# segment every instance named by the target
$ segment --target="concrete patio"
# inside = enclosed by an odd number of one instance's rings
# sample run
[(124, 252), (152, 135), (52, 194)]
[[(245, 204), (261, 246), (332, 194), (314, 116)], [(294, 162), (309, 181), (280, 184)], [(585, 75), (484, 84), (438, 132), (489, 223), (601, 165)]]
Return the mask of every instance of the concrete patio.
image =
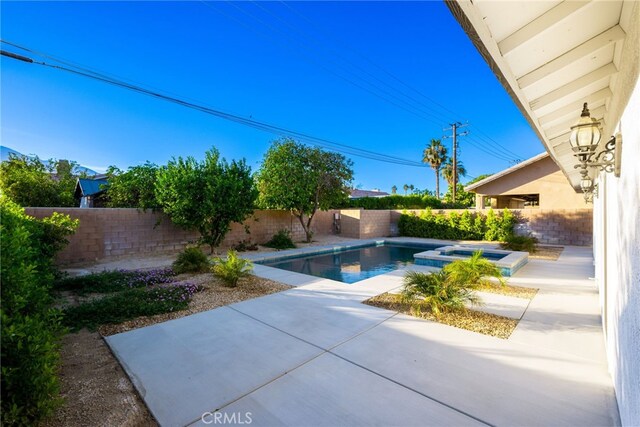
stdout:
[(557, 262), (532, 260), (509, 280), (511, 284), (541, 288), (527, 308), (516, 330), (507, 341), (361, 304), (364, 299), (400, 287), (403, 271), (395, 271), (350, 285), (257, 265), (254, 274), (296, 286), (287, 291), (108, 337), (108, 342), (158, 422), (164, 426), (176, 426), (213, 424), (213, 415), (201, 416), (216, 411), (248, 425), (247, 412), (253, 425), (327, 425), (539, 425), (606, 426), (620, 424), (611, 378), (607, 371), (599, 309), (599, 296), (591, 279), (593, 271), (590, 248), (567, 247)]

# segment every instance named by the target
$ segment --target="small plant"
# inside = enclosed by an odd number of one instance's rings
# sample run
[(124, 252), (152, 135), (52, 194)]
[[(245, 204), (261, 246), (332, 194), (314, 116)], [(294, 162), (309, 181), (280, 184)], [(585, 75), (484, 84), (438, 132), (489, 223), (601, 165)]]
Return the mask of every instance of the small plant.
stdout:
[(454, 311), (464, 309), (466, 303), (476, 304), (480, 304), (480, 300), (473, 292), (475, 287), (453, 279), (445, 270), (434, 273), (422, 273), (413, 271), (409, 271), (404, 278), (404, 287), (402, 291), (402, 296), (405, 301), (411, 303), (413, 308), (420, 313), (421, 307), (426, 305), (433, 314), (437, 316), (442, 312)]
[(95, 330), (97, 326), (105, 324), (117, 324), (141, 316), (148, 316), (186, 309), (192, 297), (198, 290), (196, 285), (186, 282), (174, 284), (166, 284), (150, 289), (136, 288), (127, 290), (96, 300), (66, 309), (63, 318), (64, 324), (74, 331), (87, 327), (91, 330)]
[(291, 238), (290, 231), (286, 229), (281, 229), (274, 235), (270, 241), (264, 244), (264, 246), (277, 249), (283, 249), (296, 248), (296, 246), (293, 242)]
[(464, 286), (488, 286), (490, 283), (487, 278), (492, 277), (498, 279), (501, 285), (505, 284), (501, 269), (487, 259), (482, 257), (482, 250), (474, 252), (470, 258), (465, 260), (457, 260), (445, 266), (443, 270), (453, 282), (459, 283)]
[(173, 269), (176, 274), (206, 272), (210, 267), (210, 263), (208, 257), (197, 247), (187, 247), (184, 251), (180, 252), (176, 260), (173, 264)]
[(236, 252), (254, 251), (258, 250), (258, 246), (256, 243), (252, 243), (250, 239), (246, 239), (239, 242), (239, 243), (234, 246), (234, 250), (238, 251)]
[(503, 243), (501, 243), (501, 247), (505, 249), (517, 251), (525, 251), (531, 253), (537, 252), (537, 247), (538, 239), (530, 235), (526, 236), (512, 235), (507, 237)]
[(60, 290), (68, 290), (80, 295), (91, 293), (112, 293), (133, 288), (144, 287), (149, 287), (154, 285), (170, 283), (174, 280), (175, 272), (170, 268), (163, 268), (143, 271), (137, 270), (119, 270), (107, 271), (81, 276), (62, 279), (55, 283), (55, 289)]
[(248, 276), (252, 270), (253, 267), (251, 261), (242, 258), (238, 256), (236, 251), (232, 250), (228, 250), (226, 259), (219, 258), (215, 258), (212, 270), (215, 276), (219, 277), (228, 287), (236, 287), (240, 278)]

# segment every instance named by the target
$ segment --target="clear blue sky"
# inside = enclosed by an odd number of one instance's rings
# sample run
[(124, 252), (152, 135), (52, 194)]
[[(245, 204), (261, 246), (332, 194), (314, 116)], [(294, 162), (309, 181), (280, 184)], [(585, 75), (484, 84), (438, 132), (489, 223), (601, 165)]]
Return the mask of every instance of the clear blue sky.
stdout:
[[(526, 159), (544, 150), (540, 142), (442, 2), (240, 2), (2, 2), (1, 39), (233, 113), (353, 146), (413, 160), (421, 160), (421, 152), (431, 138), (440, 138), (449, 121), (469, 121), (472, 137), (461, 138), (461, 158), (471, 176), (499, 171), (510, 164), (476, 147), (489, 145), (484, 135)], [(215, 145), (227, 159), (244, 157), (255, 170), (274, 135), (68, 73), (2, 57), (1, 128), (2, 145), (43, 158), (66, 158), (100, 170), (111, 164), (123, 168), (148, 161), (163, 165), (174, 155), (202, 157), (206, 149)], [(355, 164), (354, 184), (389, 191), (392, 185), (434, 189), (435, 178), (432, 169), (394, 165), (351, 156)], [(418, 117), (332, 74), (339, 73), (364, 87), (364, 78), (383, 88), (371, 75), (396, 88), (380, 95), (397, 104), (399, 97), (439, 116)], [(458, 114), (443, 109), (421, 95), (428, 97)], [(495, 148), (504, 156), (513, 157), (500, 148)], [(3, 49), (23, 53), (4, 44)], [(398, 83), (390, 73), (412, 88)]]

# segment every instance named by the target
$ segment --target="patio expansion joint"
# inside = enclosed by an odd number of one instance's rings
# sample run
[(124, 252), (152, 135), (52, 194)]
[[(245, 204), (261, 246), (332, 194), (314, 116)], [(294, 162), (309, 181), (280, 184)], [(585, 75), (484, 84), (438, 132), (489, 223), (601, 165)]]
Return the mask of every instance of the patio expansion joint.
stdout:
[[(490, 427), (496, 427), (490, 423), (464, 411), (395, 380), (350, 360), (331, 351), (349, 342), (370, 331), (398, 315), (397, 311), (379, 322), (352, 336), (326, 349), (258, 319), (229, 306), (229, 308), (262, 324), (321, 350), (322, 352), (308, 360), (298, 365), (265, 383), (222, 405), (211, 412), (217, 412), (253, 393), (265, 387), (281, 378), (326, 354), (329, 354), (381, 378), (415, 393), (434, 402)], [(197, 418), (186, 425), (189, 425), (198, 422), (201, 418)]]

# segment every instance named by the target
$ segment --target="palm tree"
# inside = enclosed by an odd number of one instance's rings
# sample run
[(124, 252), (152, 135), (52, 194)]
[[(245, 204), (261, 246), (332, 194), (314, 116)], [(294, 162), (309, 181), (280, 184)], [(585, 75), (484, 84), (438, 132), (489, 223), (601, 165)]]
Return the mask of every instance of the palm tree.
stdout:
[(395, 195), (397, 192), (397, 186), (395, 185), (393, 185), (391, 189), (393, 195)]
[(446, 147), (442, 144), (440, 139), (432, 139), (429, 145), (425, 149), (423, 153), (423, 162), (429, 164), (435, 172), (436, 176), (436, 196), (439, 200), (440, 196), (439, 184), (440, 169), (447, 158), (447, 151)]
[[(442, 167), (442, 174), (445, 179), (450, 187), (454, 186), (453, 185), (453, 163), (452, 158), (448, 158)], [(464, 176), (468, 175), (466, 169), (460, 160), (457, 160), (457, 177)]]
[(412, 192), (413, 194), (413, 190), (415, 189), (415, 186), (412, 184), (408, 186), (410, 187), (409, 188)]
[(408, 184), (404, 184), (403, 188), (405, 192), (405, 197), (407, 194), (407, 192), (409, 188), (409, 185)]

